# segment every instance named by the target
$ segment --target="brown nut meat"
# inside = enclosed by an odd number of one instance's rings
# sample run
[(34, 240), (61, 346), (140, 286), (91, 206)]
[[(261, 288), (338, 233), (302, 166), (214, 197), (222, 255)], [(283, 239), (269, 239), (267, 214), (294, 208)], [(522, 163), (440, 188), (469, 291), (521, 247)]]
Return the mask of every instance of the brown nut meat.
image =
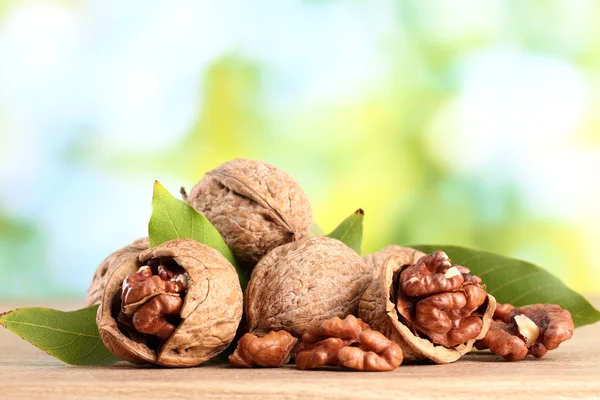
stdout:
[[(548, 351), (558, 348), (561, 343), (571, 338), (574, 331), (574, 326), (570, 312), (556, 305), (549, 304), (536, 304), (512, 309), (506, 316), (500, 313), (498, 317), (505, 317), (494, 322), (485, 337), (476, 343), (476, 347), (481, 350), (489, 348), (492, 353), (499, 355), (509, 361), (515, 361), (523, 359), (529, 354), (539, 358), (543, 357)], [(503, 305), (503, 311), (511, 307), (510, 305)]]
[(297, 369), (314, 369), (326, 365), (339, 366), (362, 371), (389, 371), (395, 369), (402, 363), (403, 357), (401, 348), (380, 333), (372, 330), (367, 324), (352, 315), (348, 315), (344, 320), (337, 317), (312, 326), (302, 337), (302, 341), (298, 347), (295, 358)]
[(371, 329), (368, 325), (353, 315), (349, 315), (344, 319), (337, 317), (337, 316), (312, 326), (302, 335), (302, 344), (304, 345), (317, 343), (317, 342), (327, 338), (333, 337), (342, 339), (350, 344), (359, 340), (360, 333), (364, 330)]
[[(406, 360), (429, 359), (437, 363), (451, 363), (470, 351), (475, 341), (484, 337), (488, 330), (496, 304), (495, 299), (480, 286), (481, 279), (471, 276), (467, 268), (453, 265), (444, 253), (440, 251), (419, 258), (416, 262), (411, 254), (419, 254), (414, 251), (395, 252), (383, 262), (371, 284), (361, 299), (358, 316), (375, 330), (380, 332), (401, 347)], [(420, 295), (416, 297), (407, 296), (403, 291), (405, 287)], [(451, 292), (442, 292), (449, 288)]]
[(314, 369), (324, 365), (337, 365), (337, 356), (339, 351), (344, 347), (358, 342), (361, 333), (363, 329), (371, 329), (366, 324), (352, 315), (348, 315), (344, 320), (337, 316), (312, 325), (308, 328), (307, 332), (302, 335), (302, 341), (297, 347), (295, 359), (296, 365), (299, 369)]
[(192, 189), (186, 200), (207, 218), (221, 234), (238, 262), (249, 270), (264, 256), (273, 249), (281, 245), (306, 237), (314, 225), (311, 207), (307, 197), (297, 182), (288, 174), (275, 166), (258, 161), (243, 159), (235, 159), (219, 166), (205, 175)]
[(516, 308), (512, 305), (507, 303), (497, 303), (496, 309), (493, 316), (493, 320), (498, 320), (507, 323), (509, 322), (508, 316), (513, 309)]
[(246, 333), (239, 341), (234, 353), (229, 356), (229, 360), (232, 365), (238, 367), (252, 367), (254, 364), (262, 367), (279, 367), (288, 363), (291, 357), (292, 351), (298, 340), (286, 331), (270, 331), (267, 335), (260, 337), (250, 333)]
[(172, 335), (176, 328), (176, 326), (170, 323), (166, 316), (179, 316), (183, 304), (182, 299), (178, 296), (173, 296), (166, 294), (161, 294), (152, 298), (138, 309), (132, 317), (132, 323), (134, 327), (138, 332), (143, 334), (154, 335), (163, 340), (167, 340)]
[[(184, 292), (188, 287), (188, 275), (181, 273), (176, 275), (170, 271), (169, 275), (162, 273), (166, 267), (162, 264), (155, 268), (159, 264), (158, 260), (149, 260), (147, 265), (142, 267), (135, 273), (127, 276), (123, 282), (121, 296), (123, 313), (130, 317), (145, 303), (149, 301), (152, 297), (163, 294), (176, 294)], [(153, 269), (154, 269), (157, 274), (153, 276)], [(152, 267), (153, 263), (157, 265)]]
[(317, 343), (301, 345), (295, 355), (295, 363), (297, 368), (302, 370), (315, 369), (327, 365), (337, 366), (338, 355), (339, 351), (350, 343), (339, 338), (331, 337), (317, 342)]
[(401, 348), (395, 343), (391, 341), (379, 332), (372, 330), (361, 331), (359, 339), (360, 347), (347, 346), (341, 349), (338, 354), (338, 364), (347, 368), (362, 371), (390, 371), (395, 369), (400, 366), (403, 360), (403, 353)]
[(272, 330), (285, 330), (298, 337), (304, 334), (310, 326), (335, 316), (343, 317), (349, 314), (356, 313), (359, 300), (372, 278), (370, 269), (355, 252), (338, 240), (325, 237), (311, 237), (281, 246), (272, 251), (259, 262), (254, 269), (245, 294), (245, 313), (250, 332), (261, 336)]
[(190, 239), (176, 239), (141, 252), (136, 258), (127, 260), (115, 270), (109, 279), (97, 315), (97, 322), (101, 338), (111, 352), (121, 358), (134, 363), (149, 362), (166, 366), (184, 367), (198, 365), (216, 356), (228, 346), (234, 337), (242, 315), (242, 294), (238, 277), (234, 268), (219, 252), (205, 245)]
[(148, 237), (136, 239), (133, 243), (114, 252), (101, 262), (96, 270), (92, 281), (89, 287), (86, 301), (86, 305), (89, 306), (100, 303), (107, 281), (114, 271), (117, 268), (127, 260), (136, 257), (140, 252), (149, 248), (149, 241)]

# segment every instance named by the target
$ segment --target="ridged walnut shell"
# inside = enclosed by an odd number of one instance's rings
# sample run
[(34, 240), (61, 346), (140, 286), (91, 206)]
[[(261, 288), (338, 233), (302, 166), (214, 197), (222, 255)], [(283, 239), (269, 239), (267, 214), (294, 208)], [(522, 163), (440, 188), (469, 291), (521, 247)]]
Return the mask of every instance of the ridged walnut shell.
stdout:
[(404, 265), (410, 265), (416, 263), (425, 253), (412, 248), (395, 245), (390, 245), (376, 252), (363, 257), (364, 261), (372, 268), (374, 278), (379, 275), (380, 270), (386, 260), (393, 255), (398, 255), (402, 258), (400, 262)]
[(495, 298), (488, 294), (487, 308), (482, 318), (483, 324), (480, 334), (475, 338), (452, 348), (448, 348), (438, 345), (434, 345), (429, 339), (416, 336), (410, 328), (402, 323), (395, 304), (390, 301), (390, 295), (394, 274), (405, 267), (414, 263), (413, 258), (405, 251), (393, 254), (384, 261), (373, 280), (363, 295), (360, 301), (358, 315), (362, 320), (370, 325), (372, 329), (379, 331), (391, 340), (400, 345), (403, 351), (405, 360), (419, 360), (428, 359), (439, 364), (451, 363), (470, 351), (476, 341), (483, 338), (488, 331), (496, 305)]
[(275, 166), (258, 161), (243, 159), (235, 159), (221, 165), (208, 173), (192, 189), (186, 200), (206, 217), (221, 234), (238, 262), (250, 269), (271, 250), (281, 245), (306, 237), (314, 225), (311, 207), (307, 197), (298, 183), (288, 174)]
[(89, 287), (86, 301), (86, 305), (89, 306), (100, 303), (107, 281), (114, 271), (117, 268), (127, 260), (132, 258), (136, 258), (140, 252), (149, 248), (149, 241), (148, 237), (136, 239), (133, 243), (112, 253), (100, 263), (96, 270), (92, 281)]
[(273, 250), (258, 263), (254, 269), (245, 294), (245, 310), (250, 332), (260, 335), (271, 331), (286, 330), (298, 338), (313, 324), (336, 316), (344, 318), (347, 314), (356, 314), (360, 298), (372, 279), (371, 271), (358, 254), (338, 240), (325, 237), (311, 237), (281, 246)]
[[(235, 269), (219, 252), (205, 245), (190, 239), (176, 239), (139, 253), (137, 259), (130, 259), (115, 270), (108, 282), (97, 315), (97, 322), (102, 340), (108, 349), (118, 357), (134, 363), (149, 362), (166, 366), (183, 367), (196, 366), (214, 357), (223, 351), (234, 338), (242, 316), (243, 306), (243, 296)], [(148, 260), (163, 257), (172, 257), (189, 275), (188, 288), (181, 312), (181, 322), (169, 339), (156, 351), (130, 339), (119, 330), (111, 309), (115, 301), (120, 305), (121, 287), (126, 276), (135, 272)]]

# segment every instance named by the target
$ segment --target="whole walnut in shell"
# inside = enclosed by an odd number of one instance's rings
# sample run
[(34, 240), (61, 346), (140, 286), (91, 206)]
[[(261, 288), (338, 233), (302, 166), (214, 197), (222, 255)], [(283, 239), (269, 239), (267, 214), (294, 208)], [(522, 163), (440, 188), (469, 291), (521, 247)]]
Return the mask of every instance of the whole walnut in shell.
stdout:
[(250, 332), (260, 336), (272, 331), (285, 330), (297, 337), (301, 336), (314, 324), (337, 316), (342, 318), (357, 311), (359, 300), (372, 278), (370, 269), (358, 254), (338, 240), (325, 237), (313, 237), (299, 240), (276, 248), (261, 260), (254, 269), (245, 294), (245, 312)]
[(109, 278), (116, 268), (117, 268), (127, 260), (136, 257), (140, 252), (149, 248), (149, 241), (148, 237), (136, 239), (133, 243), (112, 253), (100, 263), (96, 270), (92, 281), (89, 287), (86, 301), (86, 305), (89, 306), (100, 303), (104, 289)]
[(414, 249), (397, 247), (393, 249), (386, 248), (383, 257), (376, 254), (370, 258), (380, 265), (375, 265), (376, 275), (360, 301), (358, 316), (374, 329), (379, 331), (402, 348), (406, 360), (429, 359), (437, 363), (449, 363), (455, 361), (471, 350), (476, 340), (482, 339), (488, 331), (496, 305), (494, 297), (486, 293), (479, 278), (471, 275), (469, 270), (463, 266), (453, 265), (445, 253), (439, 250), (429, 255), (422, 255)]
[(243, 159), (235, 159), (219, 166), (205, 175), (192, 189), (186, 200), (209, 220), (221, 234), (238, 262), (249, 270), (264, 256), (273, 249), (281, 245), (306, 237), (313, 227), (313, 217), (311, 207), (307, 197), (297, 182), (288, 174), (275, 166), (258, 161)]
[(148, 362), (166, 366), (186, 367), (198, 365), (220, 354), (233, 340), (242, 316), (243, 297), (236, 271), (229, 261), (217, 251), (205, 245), (190, 239), (175, 239), (141, 252), (137, 257), (126, 261), (114, 271), (107, 283), (97, 315), (97, 323), (102, 340), (108, 349), (118, 357), (134, 363)]

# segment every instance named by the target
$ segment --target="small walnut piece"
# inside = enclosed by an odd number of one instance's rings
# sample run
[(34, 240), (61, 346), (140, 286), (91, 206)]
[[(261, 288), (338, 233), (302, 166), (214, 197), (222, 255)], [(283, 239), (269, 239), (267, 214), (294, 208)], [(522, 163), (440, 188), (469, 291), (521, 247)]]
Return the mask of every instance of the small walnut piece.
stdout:
[(338, 354), (338, 364), (351, 369), (362, 371), (390, 371), (395, 369), (403, 362), (403, 354), (401, 348), (395, 343), (391, 341), (379, 332), (371, 330), (361, 331), (359, 339), (359, 347), (347, 346), (341, 349)]
[[(460, 276), (462, 277), (462, 275), (460, 271), (456, 266), (452, 266), (444, 273), (444, 277), (448, 280), (452, 279), (452, 278)], [(419, 278), (414, 277), (417, 279)], [(464, 277), (463, 280), (464, 282)]]
[(149, 241), (148, 237), (136, 239), (133, 243), (114, 252), (101, 262), (97, 268), (92, 281), (89, 287), (86, 301), (86, 305), (89, 306), (100, 303), (104, 289), (109, 278), (117, 267), (123, 264), (128, 259), (136, 258), (140, 252), (149, 248)]
[(238, 367), (251, 367), (255, 365), (263, 367), (279, 367), (288, 363), (291, 357), (291, 353), (298, 340), (289, 333), (285, 331), (272, 331), (262, 337), (258, 337), (251, 333), (247, 333), (238, 341), (238, 345), (234, 353), (229, 356), (229, 360), (232, 365)]
[(524, 315), (516, 315), (514, 318), (520, 336), (522, 336), (527, 346), (528, 347), (532, 346), (537, 340), (539, 336), (539, 329), (537, 325), (530, 319)]
[(190, 239), (175, 239), (139, 253), (137, 257), (126, 261), (114, 271), (107, 283), (97, 315), (97, 322), (101, 338), (111, 352), (121, 358), (134, 363), (150, 362), (161, 365), (186, 367), (198, 365), (216, 356), (227, 347), (234, 337), (242, 315), (242, 294), (238, 278), (234, 268), (219, 252), (205, 245)]
[(306, 237), (313, 226), (313, 217), (311, 207), (307, 197), (297, 182), (288, 174), (275, 166), (258, 161), (243, 159), (235, 159), (219, 166), (205, 175), (192, 189), (186, 200), (207, 218), (221, 234), (238, 262), (249, 270), (264, 256), (273, 249), (281, 245)]
[(352, 315), (348, 315), (344, 320), (336, 317), (312, 326), (302, 337), (302, 341), (298, 347), (295, 358), (297, 369), (314, 369), (323, 366), (340, 366), (361, 371), (392, 371), (402, 363), (403, 355), (400, 347), (380, 333), (372, 330), (367, 324)]
[(556, 349), (561, 343), (571, 338), (574, 330), (571, 314), (557, 305), (547, 304), (536, 304), (517, 308), (507, 305), (501, 305), (503, 311), (513, 307), (508, 314), (502, 312), (498, 314), (498, 320), (493, 322), (487, 334), (481, 341), (477, 342), (476, 347), (481, 350), (488, 348), (495, 354), (500, 355), (510, 361), (516, 361), (524, 358), (529, 354), (541, 359), (549, 350)]
[(438, 363), (447, 363), (455, 361), (470, 350), (477, 339), (483, 338), (488, 329), (495, 307), (495, 299), (487, 294), (480, 278), (471, 275), (469, 269), (463, 266), (453, 264), (446, 254), (441, 250), (415, 258), (419, 254), (416, 250), (395, 246), (381, 250), (389, 258), (384, 259), (376, 253), (369, 258), (381, 262), (381, 265), (374, 264), (376, 275), (360, 301), (358, 317), (402, 347), (405, 359), (418, 360), (426, 358)]
[(362, 331), (370, 329), (369, 325), (352, 315), (348, 315), (343, 319), (336, 316), (330, 319), (315, 323), (308, 328), (306, 332), (302, 336), (302, 340), (300, 348), (307, 345), (311, 345), (327, 338), (339, 338), (346, 342), (346, 344), (351, 344), (358, 341)]
[(285, 330), (298, 337), (304, 334), (309, 327), (336, 316), (342, 317), (357, 312), (359, 300), (372, 278), (370, 269), (355, 252), (338, 240), (325, 237), (311, 237), (281, 246), (272, 251), (259, 262), (254, 269), (245, 294), (245, 313), (250, 332), (260, 336), (264, 335), (271, 331)]
[(296, 367), (301, 370), (314, 369), (327, 365), (337, 365), (337, 357), (340, 350), (353, 342), (345, 341), (339, 338), (330, 337), (311, 344), (307, 344), (301, 343), (301, 347), (299, 347), (296, 353), (295, 358)]

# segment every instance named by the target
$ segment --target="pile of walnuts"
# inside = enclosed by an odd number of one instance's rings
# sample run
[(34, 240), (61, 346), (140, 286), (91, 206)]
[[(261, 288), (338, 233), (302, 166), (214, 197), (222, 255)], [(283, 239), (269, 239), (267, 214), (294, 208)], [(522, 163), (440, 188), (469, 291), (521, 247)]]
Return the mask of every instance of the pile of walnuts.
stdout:
[(253, 160), (235, 159), (208, 172), (188, 193), (182, 189), (184, 199), (206, 217), (220, 233), (249, 279), (248, 286), (243, 294), (234, 266), (215, 250), (191, 239), (174, 239), (150, 249), (147, 238), (142, 238), (112, 254), (99, 265), (88, 293), (88, 305), (99, 303), (97, 321), (101, 337), (109, 350), (122, 359), (138, 364), (151, 363), (167, 366), (195, 366), (219, 355), (238, 337), (237, 347), (229, 357), (230, 364), (236, 367), (280, 367), (293, 360), (298, 369), (341, 368), (363, 371), (392, 371), (406, 360), (430, 360), (437, 363), (451, 363), (474, 348), (487, 349), (511, 361), (531, 355), (541, 357), (572, 336), (573, 324), (569, 312), (555, 305), (540, 304), (517, 308), (507, 305), (497, 305), (494, 297), (487, 293), (484, 282), (464, 266), (454, 264), (441, 249), (428, 255), (407, 247), (390, 246), (363, 258), (339, 240), (320, 236), (309, 237), (313, 224), (311, 204), (299, 184), (289, 175), (275, 166)]

